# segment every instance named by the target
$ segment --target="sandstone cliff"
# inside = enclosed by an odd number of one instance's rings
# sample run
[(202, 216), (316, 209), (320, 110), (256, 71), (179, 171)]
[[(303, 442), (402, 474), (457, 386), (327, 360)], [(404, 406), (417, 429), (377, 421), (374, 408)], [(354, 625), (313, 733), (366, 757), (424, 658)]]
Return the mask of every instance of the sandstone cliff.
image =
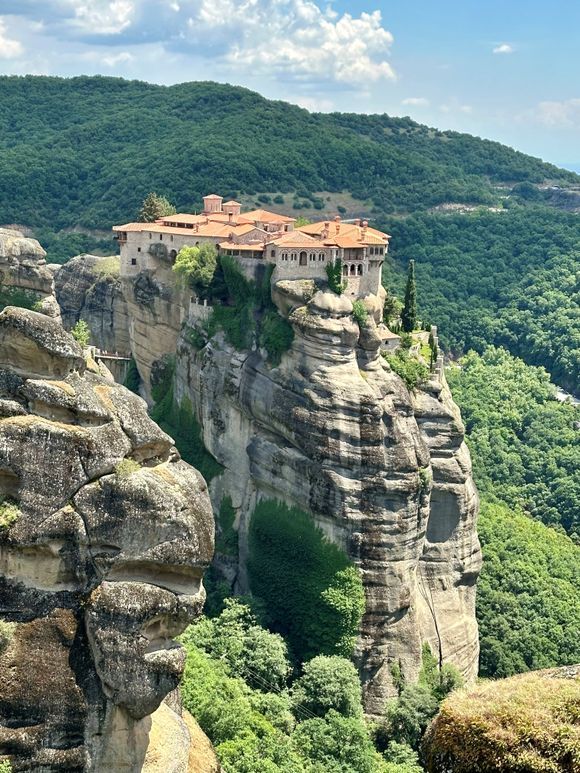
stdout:
[[(0, 315), (0, 674), (0, 760), (9, 758), (15, 771), (145, 771), (153, 753), (148, 749), (154, 711), (179, 682), (184, 660), (183, 649), (172, 640), (199, 613), (205, 597), (201, 577), (213, 553), (213, 519), (206, 485), (199, 474), (179, 458), (171, 439), (148, 418), (145, 402), (104, 375), (56, 320), (25, 309), (7, 307)], [(173, 771), (188, 770), (189, 747), (183, 743), (183, 765), (172, 754)], [(178, 715), (171, 720), (185, 739), (192, 733)]]
[(127, 305), (121, 287), (119, 276), (119, 257), (104, 257), (85, 254), (74, 257), (55, 272), (55, 285), (56, 297), (60, 306), (64, 326), (70, 330), (80, 318), (87, 323), (91, 331), (91, 341), (101, 349), (112, 352), (129, 353), (130, 349), (129, 334), (129, 319)]
[(248, 519), (259, 497), (277, 498), (307, 510), (328, 536), (343, 547), (361, 571), (366, 593), (366, 609), (355, 656), (363, 682), (366, 712), (380, 714), (387, 697), (394, 694), (390, 667), (397, 662), (408, 680), (417, 679), (422, 642), (427, 641), (444, 662), (453, 662), (469, 681), (477, 675), (478, 641), (475, 614), (475, 583), (480, 567), (480, 550), (475, 528), (478, 506), (461, 420), (444, 381), (433, 380), (414, 396), (379, 354), (380, 342), (376, 322), (381, 320), (382, 299), (368, 297), (369, 323), (360, 330), (353, 318), (351, 301), (328, 292), (311, 293), (302, 283), (286, 282), (275, 288), (275, 299), (293, 325), (297, 337), (278, 368), (270, 368), (259, 351), (237, 352), (218, 334), (199, 352), (184, 334), (177, 343), (175, 396), (178, 401), (187, 396), (196, 409), (207, 448), (226, 469), (212, 485), (216, 504), (225, 493), (231, 496), (239, 515), (240, 544), (239, 589), (245, 590), (244, 568)]
[(427, 640), (443, 661), (455, 663), (469, 681), (477, 675), (478, 643), (475, 616), (475, 585), (481, 562), (476, 526), (478, 505), (462, 423), (442, 376), (412, 395), (379, 354), (383, 298), (368, 296), (369, 324), (360, 329), (353, 318), (351, 301), (328, 292), (316, 292), (311, 282), (279, 282), (273, 290), (274, 301), (295, 329), (295, 341), (278, 368), (271, 368), (260, 350), (237, 352), (219, 333), (199, 351), (183, 324), (198, 325), (200, 309), (190, 307), (183, 293), (176, 292), (170, 267), (162, 266), (122, 279), (130, 320), (131, 348), (148, 394), (158, 365), (175, 352), (175, 396), (178, 402), (188, 397), (201, 425), (205, 445), (225, 470), (212, 484), (212, 498), (216, 507), (225, 495), (231, 496), (237, 512), (240, 552), (234, 587), (247, 590), (245, 571), (249, 517), (260, 497), (276, 498), (305, 509), (330, 538), (342, 546), (360, 569), (366, 592), (366, 610), (355, 655), (365, 690), (367, 713), (379, 714), (387, 697), (394, 694), (390, 667), (396, 662), (410, 681), (419, 675), (421, 644)]
[(33, 304), (37, 310), (49, 316), (59, 318), (60, 312), (54, 297), (54, 289), (53, 274), (46, 264), (46, 254), (37, 240), (26, 236), (19, 230), (0, 228), (0, 293), (3, 299), (2, 306), (12, 303), (19, 305), (25, 304), (31, 308)]

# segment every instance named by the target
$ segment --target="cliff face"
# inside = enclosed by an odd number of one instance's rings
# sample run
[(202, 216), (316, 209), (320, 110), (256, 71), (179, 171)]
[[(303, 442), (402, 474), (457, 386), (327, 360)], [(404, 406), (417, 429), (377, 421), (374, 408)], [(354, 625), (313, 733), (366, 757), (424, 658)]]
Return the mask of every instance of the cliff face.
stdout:
[(327, 292), (313, 293), (312, 282), (278, 282), (273, 291), (274, 301), (295, 329), (295, 341), (278, 368), (271, 368), (260, 351), (236, 352), (219, 333), (199, 351), (180, 327), (188, 312), (183, 295), (175, 292), (170, 270), (161, 264), (158, 268), (122, 280), (130, 318), (131, 349), (148, 392), (157, 364), (169, 354), (176, 353), (175, 399), (189, 399), (201, 424), (205, 446), (224, 467), (224, 473), (212, 482), (212, 499), (217, 507), (223, 495), (231, 496), (238, 515), (240, 553), (235, 582), (238, 591), (247, 589), (246, 569), (248, 520), (259, 497), (277, 498), (305, 509), (332, 540), (341, 545), (360, 569), (366, 592), (366, 609), (355, 656), (363, 682), (367, 713), (380, 714), (387, 697), (394, 694), (390, 667), (396, 662), (410, 681), (418, 676), (422, 643), (428, 640), (434, 653), (457, 666), (469, 681), (477, 675), (478, 643), (475, 616), (475, 585), (481, 562), (476, 526), (478, 504), (461, 419), (443, 378), (434, 378), (413, 395), (380, 355), (377, 325), (381, 319), (383, 298), (370, 296), (365, 300), (370, 311), (369, 324), (360, 329), (353, 319), (351, 301)]
[[(184, 663), (183, 650), (172, 641), (199, 612), (205, 598), (201, 577), (213, 553), (213, 518), (206, 485), (199, 473), (180, 460), (170, 438), (149, 419), (144, 401), (105, 377), (58, 322), (31, 311), (8, 306), (0, 315), (0, 674), (0, 760), (7, 754), (15, 770), (54, 771), (147, 771), (149, 733), (163, 720), (151, 718), (167, 695), (177, 686)], [(187, 736), (188, 728), (176, 714), (171, 723)], [(187, 770), (188, 748), (182, 767), (172, 758), (173, 770)]]
[[(287, 313), (296, 333), (295, 342), (278, 368), (270, 368), (259, 352), (238, 353), (217, 336), (199, 352), (182, 336), (177, 345), (176, 399), (189, 398), (197, 410), (206, 446), (226, 470), (212, 485), (215, 503), (228, 493), (239, 513), (240, 546), (239, 589), (247, 587), (244, 568), (249, 517), (259, 497), (278, 498), (308, 511), (328, 536), (343, 547), (361, 571), (366, 593), (366, 607), (355, 657), (363, 680), (366, 712), (379, 715), (387, 697), (394, 694), (390, 667), (397, 662), (409, 680), (417, 679), (424, 641), (447, 662), (453, 662), (469, 681), (477, 674), (478, 644), (475, 616), (475, 583), (480, 567), (480, 551), (475, 527), (478, 505), (459, 413), (444, 382), (432, 381), (413, 397), (379, 354), (380, 341), (373, 317), (361, 331), (352, 318), (352, 305), (346, 298), (319, 292), (307, 303), (303, 283), (286, 282), (274, 292), (278, 305)], [(380, 320), (381, 299), (367, 298), (368, 306)]]
[(119, 264), (118, 257), (101, 257), (87, 254), (77, 256), (58, 269), (55, 275), (55, 290), (57, 299), (61, 309), (63, 324), (69, 330), (80, 319), (86, 321), (91, 331), (93, 343), (105, 351), (125, 353), (130, 352), (129, 327), (129, 315), (118, 274)]
[(0, 286), (4, 300), (4, 304), (9, 305), (12, 300), (20, 304), (24, 298), (28, 306), (35, 304), (39, 311), (54, 318), (59, 318), (59, 309), (54, 297), (54, 289), (53, 274), (46, 264), (46, 254), (37, 240), (25, 236), (19, 230), (0, 228)]

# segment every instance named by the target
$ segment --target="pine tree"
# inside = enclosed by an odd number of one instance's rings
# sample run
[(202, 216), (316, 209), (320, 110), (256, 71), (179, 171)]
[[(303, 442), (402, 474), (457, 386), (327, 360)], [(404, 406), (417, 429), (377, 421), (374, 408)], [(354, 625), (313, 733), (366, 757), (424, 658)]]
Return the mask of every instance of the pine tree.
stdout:
[(410, 333), (415, 329), (417, 322), (416, 291), (414, 260), (409, 261), (408, 277), (405, 294), (403, 310), (401, 314), (403, 331)]
[(163, 196), (158, 195), (154, 192), (150, 192), (144, 200), (140, 211), (138, 217), (139, 222), (153, 222), (158, 219), (176, 213), (175, 207)]

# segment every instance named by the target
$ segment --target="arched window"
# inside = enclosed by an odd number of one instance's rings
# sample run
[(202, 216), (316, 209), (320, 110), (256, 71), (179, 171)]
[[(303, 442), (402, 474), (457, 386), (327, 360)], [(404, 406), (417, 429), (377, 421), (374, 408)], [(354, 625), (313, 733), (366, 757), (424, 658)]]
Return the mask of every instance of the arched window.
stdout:
[(297, 254), (295, 253), (291, 253), (291, 260), (294, 261), (296, 260), (297, 256)]
[(358, 264), (357, 269), (357, 273), (358, 275), (362, 275), (363, 273), (363, 266), (362, 264)]
[(356, 275), (356, 266), (353, 264), (351, 264), (350, 267), (350, 275), (352, 276)]
[(307, 254), (305, 251), (301, 251), (300, 253), (299, 259), (299, 263), (302, 267), (303, 266), (307, 265)]
[(288, 259), (288, 254), (285, 252), (283, 252), (282, 255), (282, 259), (283, 261), (287, 261)]
[(348, 266), (345, 264), (344, 264), (342, 269), (343, 273), (343, 276), (348, 276)]
[(310, 261), (315, 261), (316, 259), (316, 255), (314, 253), (310, 253), (309, 257)]
[(169, 255), (172, 260), (176, 260), (175, 259), (177, 255), (177, 251), (174, 249), (170, 251)]

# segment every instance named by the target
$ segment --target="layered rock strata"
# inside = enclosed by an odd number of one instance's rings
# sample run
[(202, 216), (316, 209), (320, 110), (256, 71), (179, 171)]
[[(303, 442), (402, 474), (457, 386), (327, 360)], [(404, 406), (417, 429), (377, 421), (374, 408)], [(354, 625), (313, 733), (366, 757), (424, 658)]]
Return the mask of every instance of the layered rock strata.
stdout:
[(201, 577), (213, 553), (213, 518), (206, 485), (199, 473), (181, 460), (170, 438), (149, 419), (144, 401), (104, 376), (57, 321), (31, 311), (8, 306), (0, 315), (0, 672), (0, 760), (8, 758), (14, 771), (145, 771), (153, 713), (178, 683), (184, 663), (184, 651), (172, 639), (199, 613), (205, 597)]
[(240, 553), (237, 589), (246, 590), (245, 566), (248, 522), (257, 500), (263, 497), (280, 499), (308, 511), (326, 534), (343, 548), (360, 569), (366, 593), (366, 607), (355, 656), (363, 682), (366, 711), (373, 716), (381, 713), (387, 698), (395, 693), (391, 670), (396, 663), (410, 682), (418, 678), (422, 645), (426, 640), (442, 661), (454, 663), (469, 680), (477, 674), (478, 644), (475, 616), (475, 583), (480, 567), (480, 550), (475, 527), (478, 507), (461, 420), (444, 382), (432, 380), (424, 390), (412, 395), (380, 354), (381, 298), (367, 296), (368, 322), (360, 327), (353, 318), (351, 302), (346, 297), (320, 291), (304, 282), (284, 282), (274, 288), (274, 297), (281, 311), (288, 317), (295, 331), (295, 341), (278, 368), (269, 367), (261, 351), (237, 352), (219, 334), (198, 352), (184, 335), (177, 344), (175, 398), (188, 398), (197, 411), (206, 447), (226, 470), (212, 485), (216, 505), (224, 494), (231, 496), (239, 515)]
[(60, 312), (54, 296), (53, 274), (46, 264), (46, 253), (37, 240), (24, 235), (21, 231), (9, 228), (0, 228), (0, 290), (7, 306), (12, 301), (18, 305), (24, 302), (29, 306), (33, 306), (43, 313), (54, 318), (59, 318)]
[(234, 587), (247, 591), (245, 568), (249, 518), (259, 497), (277, 498), (305, 509), (332, 540), (343, 547), (362, 572), (367, 604), (356, 652), (368, 714), (380, 714), (387, 698), (395, 693), (391, 670), (396, 663), (411, 682), (419, 673), (422, 645), (426, 640), (441, 661), (454, 663), (468, 680), (477, 674), (478, 645), (475, 612), (475, 586), (481, 559), (476, 527), (478, 504), (460, 416), (442, 376), (435, 377), (412, 394), (380, 355), (383, 297), (367, 296), (368, 323), (360, 326), (354, 321), (351, 301), (305, 281), (280, 281), (272, 288), (274, 303), (295, 329), (295, 341), (278, 368), (270, 368), (262, 351), (235, 351), (219, 333), (198, 351), (187, 328), (195, 323), (182, 293), (177, 293), (169, 267), (161, 265), (122, 280), (130, 318), (131, 349), (149, 395), (152, 376), (169, 355), (176, 352), (175, 397), (190, 400), (201, 426), (205, 445), (225, 469), (212, 483), (212, 499), (217, 507), (223, 496), (230, 495), (236, 508), (240, 550)]

